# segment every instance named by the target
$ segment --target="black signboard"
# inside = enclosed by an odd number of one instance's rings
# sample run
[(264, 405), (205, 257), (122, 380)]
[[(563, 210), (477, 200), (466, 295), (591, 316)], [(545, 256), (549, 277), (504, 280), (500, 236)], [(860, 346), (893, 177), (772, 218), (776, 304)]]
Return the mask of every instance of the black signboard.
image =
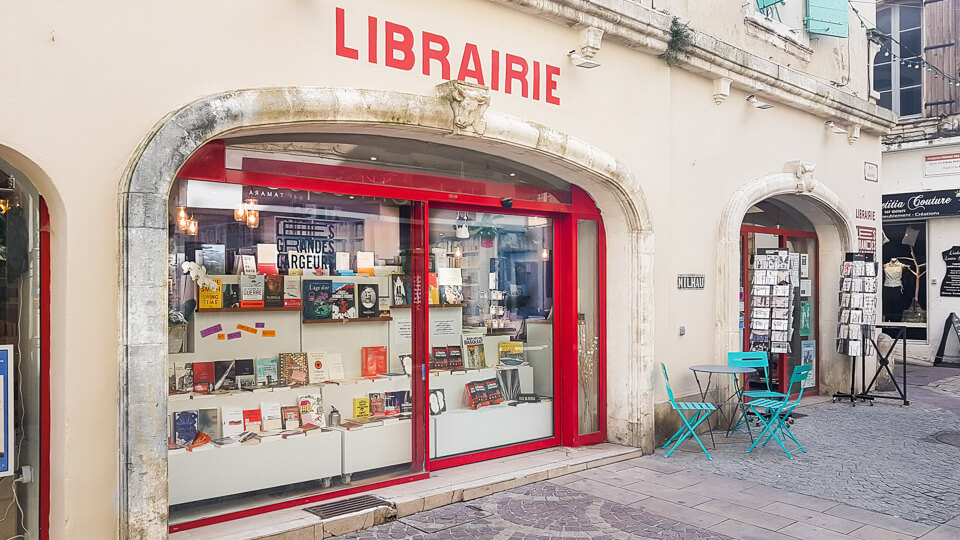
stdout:
[(960, 246), (954, 246), (943, 252), (942, 256), (946, 266), (945, 274), (941, 284), (940, 295), (948, 297), (960, 297)]
[(958, 317), (956, 313), (951, 313), (945, 322), (943, 334), (934, 363), (936, 365), (943, 363), (945, 355), (946, 345), (951, 328), (959, 341), (960, 341), (960, 317)]
[(882, 199), (882, 220), (899, 220), (925, 218), (953, 216), (960, 215), (960, 190), (944, 190), (884, 195)]

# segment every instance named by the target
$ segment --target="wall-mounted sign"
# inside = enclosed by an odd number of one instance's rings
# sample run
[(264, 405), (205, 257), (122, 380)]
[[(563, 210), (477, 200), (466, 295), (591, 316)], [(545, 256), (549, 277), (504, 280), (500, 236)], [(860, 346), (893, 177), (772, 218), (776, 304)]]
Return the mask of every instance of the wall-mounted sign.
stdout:
[(868, 181), (874, 182), (878, 182), (879, 178), (879, 169), (877, 164), (868, 162), (864, 162), (864, 179)]
[(705, 276), (702, 274), (679, 274), (677, 277), (677, 283), (678, 289), (685, 290), (703, 290), (705, 286)]
[(876, 218), (876, 212), (873, 210), (860, 209), (856, 209), (856, 218), (859, 219), (874, 221)]
[(876, 253), (876, 247), (877, 231), (875, 227), (857, 226), (857, 231), (859, 248), (858, 251), (862, 253)]
[(946, 265), (946, 269), (944, 277), (941, 283), (940, 295), (948, 297), (960, 297), (960, 246), (954, 246), (942, 253), (942, 257)]
[(925, 176), (960, 175), (960, 153), (943, 154), (924, 156), (924, 165), (923, 170)]
[(960, 215), (960, 190), (942, 190), (908, 193), (891, 194), (882, 196), (882, 220), (898, 220), (953, 216)]

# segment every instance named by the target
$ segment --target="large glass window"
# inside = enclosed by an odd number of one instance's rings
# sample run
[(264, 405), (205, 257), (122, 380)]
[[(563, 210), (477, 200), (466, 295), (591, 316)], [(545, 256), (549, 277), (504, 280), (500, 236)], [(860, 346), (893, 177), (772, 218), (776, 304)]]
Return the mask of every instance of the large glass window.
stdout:
[[(883, 228), (884, 239), (882, 249), (883, 257), (882, 308), (883, 322), (894, 323), (898, 326), (906, 328), (906, 336), (910, 339), (927, 340), (926, 316), (927, 300), (927, 248), (927, 221), (908, 222), (884, 223)], [(884, 331), (896, 336), (897, 329), (890, 328)]]
[(263, 504), (325, 489), (383, 480), (412, 472), (412, 335), (418, 327), (411, 315), (411, 212), (421, 203), (189, 180), (176, 183), (170, 203), (170, 419), (169, 494), (172, 520), (183, 520), (221, 511), (241, 497), (245, 505)]
[(922, 83), (924, 68), (921, 62), (922, 47), (922, 7), (920, 1), (909, 0), (881, 5), (877, 7), (877, 29), (886, 36), (880, 50), (874, 58), (874, 89), (880, 93), (880, 105), (893, 111), (902, 117), (921, 115), (923, 108)]
[(554, 233), (553, 220), (546, 217), (448, 210), (431, 210), (429, 219), (431, 255), (429, 325), (431, 406), (441, 399), (446, 407), (431, 409), (430, 456), (440, 458), (554, 436), (554, 292), (552, 250)]

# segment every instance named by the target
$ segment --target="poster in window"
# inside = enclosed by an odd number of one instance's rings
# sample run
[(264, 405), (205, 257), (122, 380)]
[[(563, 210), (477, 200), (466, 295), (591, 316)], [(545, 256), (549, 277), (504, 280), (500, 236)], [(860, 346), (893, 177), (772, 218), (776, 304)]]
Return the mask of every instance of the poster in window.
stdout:
[(805, 337), (810, 336), (812, 332), (812, 302), (808, 301), (801, 301), (800, 306), (800, 336)]
[(815, 386), (817, 381), (816, 366), (816, 340), (805, 340), (801, 342), (801, 365), (810, 365), (811, 369), (806, 380), (803, 383), (805, 389)]

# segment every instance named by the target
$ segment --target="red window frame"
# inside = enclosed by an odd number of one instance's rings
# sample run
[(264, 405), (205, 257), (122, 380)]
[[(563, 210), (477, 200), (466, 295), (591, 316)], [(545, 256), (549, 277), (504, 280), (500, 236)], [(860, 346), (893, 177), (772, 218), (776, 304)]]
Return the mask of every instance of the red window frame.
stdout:
[[(427, 401), (429, 382), (426, 372), (426, 361), (429, 348), (429, 305), (415, 302), (412, 308), (419, 330), (413, 335), (414, 373), (411, 382), (413, 393), (422, 397), (414, 403), (412, 450), (412, 475), (376, 483), (328, 492), (169, 526), (169, 532), (179, 531), (426, 478), (432, 471), (560, 445), (577, 446), (606, 441), (605, 373), (606, 325), (605, 233), (599, 209), (585, 191), (572, 185), (571, 204), (548, 203), (515, 198), (511, 208), (505, 207), (500, 196), (494, 196), (438, 191), (444, 186), (450, 186), (451, 178), (421, 174), (405, 176), (415, 177), (416, 187), (407, 178), (404, 186), (376, 184), (376, 177), (396, 179), (396, 172), (385, 169), (344, 166), (322, 178), (289, 176), (289, 164), (280, 166), (281, 173), (267, 172), (264, 163), (258, 163), (261, 172), (225, 169), (225, 142), (213, 141), (197, 151), (182, 168), (177, 178), (350, 195), (412, 200), (415, 204), (412, 222), (422, 230), (422, 235), (412, 235), (412, 265), (422, 277), (428, 274), (429, 216), (431, 208), (549, 217), (554, 220), (554, 254), (553, 261), (555, 318), (554, 339), (559, 344), (554, 353), (554, 437), (444, 458), (429, 458), (429, 422)], [(582, 435), (578, 434), (576, 293), (576, 229), (578, 218), (599, 221), (597, 303), (599, 340), (598, 363), (599, 432)], [(498, 186), (498, 194), (509, 195), (508, 184)], [(529, 190), (517, 190), (516, 196), (527, 196)], [(421, 287), (421, 299), (426, 299), (425, 282)], [(364, 184), (351, 180), (363, 177)], [(474, 186), (479, 182), (468, 180), (469, 185)]]
[[(812, 300), (814, 304), (813, 331), (818, 344), (815, 361), (816, 385), (805, 390), (807, 395), (818, 395), (820, 390), (819, 380), (820, 376), (820, 352), (821, 354), (819, 323), (820, 286), (819, 275), (820, 265), (819, 242), (816, 232), (804, 231), (748, 225), (741, 225), (741, 253), (742, 275), (741, 282), (743, 291), (744, 313), (743, 351), (749, 351), (749, 323), (750, 287), (747, 281), (749, 276), (749, 246), (748, 237), (749, 233), (757, 233), (774, 235), (778, 236), (778, 248), (787, 249), (787, 238), (792, 237), (812, 239), (814, 243), (817, 263), (812, 270), (812, 278), (816, 284), (815, 293)], [(786, 373), (787, 355), (779, 352), (777, 361), (779, 377), (782, 385)], [(794, 392), (792, 398), (800, 392)]]

